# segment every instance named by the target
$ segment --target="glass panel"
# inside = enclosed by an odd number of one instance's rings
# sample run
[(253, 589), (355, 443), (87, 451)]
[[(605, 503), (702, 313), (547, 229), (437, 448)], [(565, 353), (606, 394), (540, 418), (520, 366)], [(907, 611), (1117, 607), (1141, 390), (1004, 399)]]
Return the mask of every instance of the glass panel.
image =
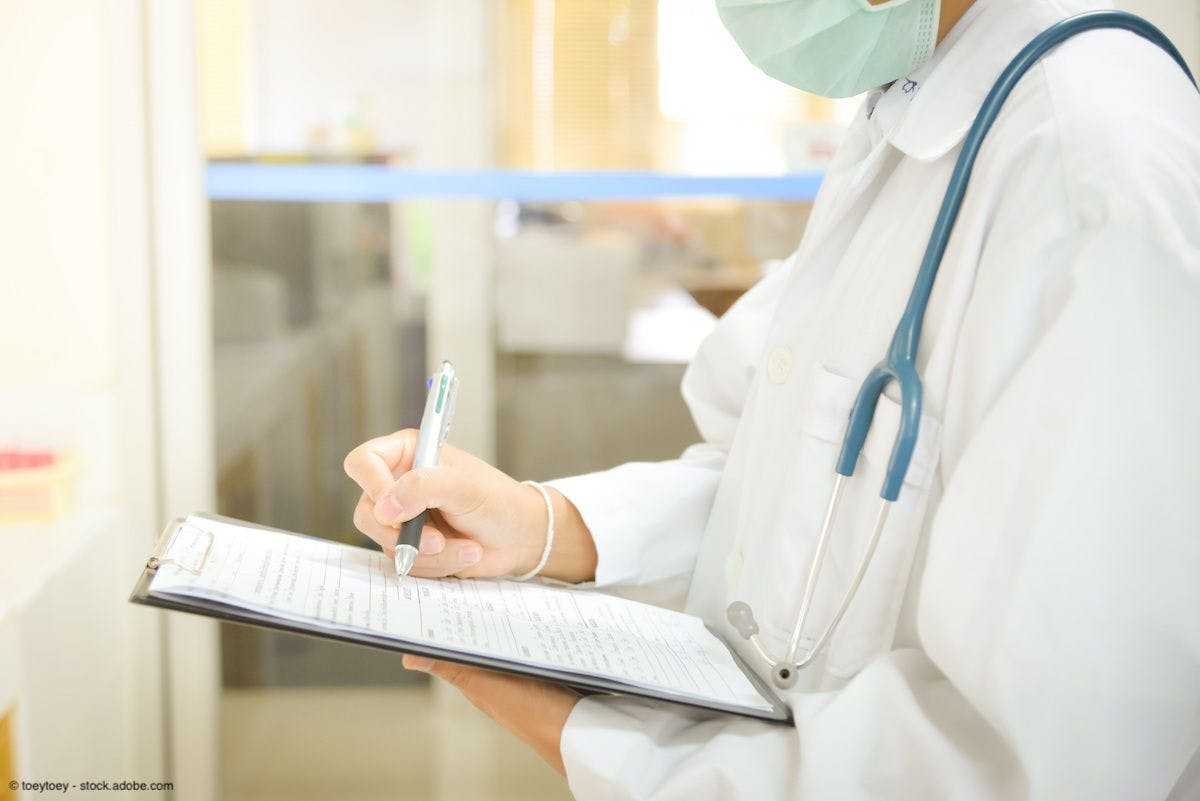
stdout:
[[(358, 490), (341, 470), (345, 453), (366, 439), (418, 424), (430, 365), (445, 357), (459, 362), (462, 385), (453, 442), (472, 449), (515, 477), (540, 479), (601, 469), (626, 461), (672, 458), (698, 437), (678, 390), (686, 364), (719, 315), (799, 243), (818, 176), (847, 108), (777, 87), (743, 63), (709, 5), (683, 0), (501, 0), (460, 3), (414, 0), (198, 0), (203, 135), (210, 158), (219, 511), (226, 515), (368, 546), (351, 521)], [(443, 687), (402, 671), (397, 656), (228, 626), (222, 633), (224, 797), (228, 799), (383, 798), (566, 799), (566, 785), (529, 751)]]
[(678, 389), (684, 368), (719, 315), (798, 243), (807, 217), (807, 204), (699, 200), (644, 203), (568, 203), (553, 205), (499, 204), (495, 252), (497, 423), (497, 464), (515, 476), (543, 479), (603, 469), (625, 461), (674, 458), (698, 437)]
[[(397, 310), (390, 272), (390, 209), (383, 205), (232, 202), (211, 203), (219, 513), (353, 543), (363, 542), (347, 515), (359, 496), (340, 468), (347, 452), (370, 436), (419, 422), (424, 355), (421, 319)], [(397, 674), (394, 657), (318, 641), (225, 626), (223, 667), (226, 686), (356, 684), (411, 680), (408, 673)]]

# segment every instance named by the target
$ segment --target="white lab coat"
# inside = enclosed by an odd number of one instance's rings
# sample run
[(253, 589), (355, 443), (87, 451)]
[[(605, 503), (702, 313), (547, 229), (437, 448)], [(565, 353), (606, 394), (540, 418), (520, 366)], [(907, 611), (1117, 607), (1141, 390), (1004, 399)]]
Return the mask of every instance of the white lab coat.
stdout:
[[(587, 697), (574, 708), (560, 742), (570, 788), (580, 801), (634, 799), (1159, 799), (1188, 792), (1179, 782), (1200, 741), (1200, 98), (1170, 58), (1130, 33), (1102, 31), (1084, 35), (1059, 47), (1021, 82), (985, 144), (926, 314), (918, 366), (924, 382), (924, 413), (916, 456), (869, 573), (826, 654), (785, 697), (796, 718), (792, 728), (627, 698)], [(997, 74), (1029, 39), (1056, 20), (1104, 4), (1085, 0), (990, 0), (976, 4), (921, 70), (869, 98), (826, 176), (803, 242), (785, 268), (763, 280), (724, 316), (686, 373), (682, 389), (704, 440), (670, 463), (636, 464), (554, 482), (578, 507), (597, 540), (599, 585), (645, 585), (674, 581), (690, 586), (685, 608), (721, 626), (747, 662), (769, 675), (751, 647), (724, 623), (730, 601), (748, 601), (774, 654), (783, 652), (820, 524), (848, 411), (862, 378), (881, 357), (904, 305), (964, 134)], [(853, 570), (875, 515), (883, 472), (896, 428), (897, 404), (884, 398), (843, 508), (813, 614), (823, 622)]]

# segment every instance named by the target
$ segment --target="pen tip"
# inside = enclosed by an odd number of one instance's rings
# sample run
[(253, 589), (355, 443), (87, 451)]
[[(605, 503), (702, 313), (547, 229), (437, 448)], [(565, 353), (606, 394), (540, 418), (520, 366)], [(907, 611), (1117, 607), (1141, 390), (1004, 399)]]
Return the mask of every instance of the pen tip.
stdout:
[(409, 545), (397, 545), (395, 556), (395, 566), (398, 577), (403, 578), (407, 576), (417, 556), (417, 549)]

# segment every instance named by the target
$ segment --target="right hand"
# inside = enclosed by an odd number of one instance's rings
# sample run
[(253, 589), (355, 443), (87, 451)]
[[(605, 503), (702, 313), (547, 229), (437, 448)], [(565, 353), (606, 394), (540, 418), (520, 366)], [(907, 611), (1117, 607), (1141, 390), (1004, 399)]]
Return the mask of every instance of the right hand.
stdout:
[[(410, 429), (367, 441), (353, 450), (344, 461), (345, 472), (364, 490), (353, 515), (356, 528), (381, 545), (390, 556), (394, 554), (399, 524), (428, 510), (418, 555), (410, 574), (420, 577), (475, 577), (525, 573), (536, 565), (544, 548), (547, 522), (545, 503), (540, 493), (470, 454), (448, 444), (443, 446), (437, 466), (411, 469), (419, 431)], [(591, 537), (577, 511), (560, 493), (548, 488), (555, 508), (555, 541), (551, 560), (542, 574), (570, 581), (587, 580), (594, 575), (596, 556)]]

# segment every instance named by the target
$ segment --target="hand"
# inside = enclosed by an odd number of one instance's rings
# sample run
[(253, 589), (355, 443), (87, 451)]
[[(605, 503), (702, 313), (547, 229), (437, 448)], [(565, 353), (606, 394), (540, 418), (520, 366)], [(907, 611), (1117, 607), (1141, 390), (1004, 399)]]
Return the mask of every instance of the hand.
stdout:
[[(419, 432), (411, 428), (361, 444), (345, 458), (344, 468), (363, 491), (354, 513), (355, 526), (393, 555), (400, 523), (428, 510), (417, 558), (411, 572), (417, 577), (475, 577), (525, 573), (536, 565), (544, 549), (547, 521), (544, 499), (534, 487), (524, 485), (476, 457), (447, 444), (442, 448), (438, 466), (411, 469)], [(577, 509), (560, 493), (548, 487), (555, 513), (555, 542), (543, 575), (573, 583), (594, 578), (596, 559), (595, 544)]]
[(530, 678), (514, 676), (413, 655), (405, 655), (402, 662), (405, 668), (429, 673), (445, 680), (457, 688), (473, 705), (530, 746), (555, 770), (565, 776), (560, 746), (562, 732), (566, 722), (580, 696), (562, 687)]

